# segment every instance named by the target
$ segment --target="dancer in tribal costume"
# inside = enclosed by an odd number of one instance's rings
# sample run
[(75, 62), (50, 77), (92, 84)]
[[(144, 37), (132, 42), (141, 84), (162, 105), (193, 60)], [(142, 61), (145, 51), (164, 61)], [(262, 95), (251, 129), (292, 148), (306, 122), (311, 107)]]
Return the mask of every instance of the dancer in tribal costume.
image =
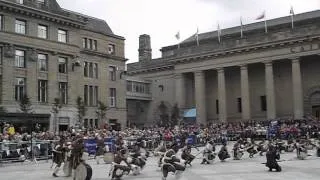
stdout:
[(73, 170), (73, 180), (91, 180), (92, 174), (92, 169), (89, 165), (85, 163), (85, 160), (89, 157), (85, 157), (83, 156), (88, 156), (88, 153), (84, 152), (84, 147), (83, 140), (82, 138), (78, 138), (78, 139), (74, 141), (73, 146), (71, 153), (71, 166)]
[(53, 163), (57, 164), (56, 165), (54, 169), (54, 171), (52, 175), (55, 177), (58, 177), (58, 175), (57, 175), (60, 169), (61, 165), (64, 161), (65, 155), (65, 150), (64, 143), (63, 139), (60, 139), (59, 143), (54, 147), (53, 152)]

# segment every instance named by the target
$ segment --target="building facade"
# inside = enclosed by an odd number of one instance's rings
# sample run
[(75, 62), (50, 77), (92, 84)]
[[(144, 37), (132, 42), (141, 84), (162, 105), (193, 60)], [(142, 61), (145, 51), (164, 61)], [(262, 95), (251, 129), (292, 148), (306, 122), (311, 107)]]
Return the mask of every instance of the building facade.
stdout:
[[(124, 38), (113, 33), (105, 21), (61, 8), (55, 0), (0, 0), (0, 53), (1, 57), (0, 74), (1, 106), (11, 113), (19, 113), (19, 102), (26, 94), (31, 101), (33, 114), (47, 114), (49, 118), (40, 120), (34, 119), (36, 123), (39, 123), (53, 131), (64, 130), (71, 126), (97, 127), (106, 123), (120, 124), (125, 127), (126, 121), (126, 97), (125, 81), (122, 75), (125, 69), (124, 44)], [(82, 98), (86, 110), (83, 118), (79, 121), (77, 103), (78, 96)], [(105, 117), (97, 117), (98, 102), (104, 103), (107, 107)], [(57, 113), (53, 113), (52, 107), (58, 98), (60, 104)], [(24, 120), (12, 118), (13, 123), (20, 123)]]
[[(150, 104), (147, 121), (151, 124), (159, 120), (159, 104), (165, 104), (169, 114), (175, 104), (182, 110), (196, 108), (196, 118), (198, 123), (205, 124), (215, 122), (230, 122), (242, 120), (262, 120), (280, 118), (289, 118), (300, 119), (310, 115), (319, 118), (320, 114), (320, 21), (320, 10), (294, 15), (294, 23), (292, 27), (291, 16), (274, 19), (267, 21), (267, 33), (264, 22), (260, 22), (243, 26), (243, 36), (241, 36), (240, 26), (222, 30), (220, 38), (217, 31), (199, 34), (199, 45), (193, 36), (176, 45), (161, 48), (162, 57), (158, 59), (150, 59), (151, 51), (146, 45), (144, 52), (140, 47), (139, 52), (145, 53), (138, 63), (128, 64), (128, 74), (151, 81), (152, 100)], [(149, 38), (144, 35), (139, 38)], [(140, 39), (139, 42), (149, 42)]]

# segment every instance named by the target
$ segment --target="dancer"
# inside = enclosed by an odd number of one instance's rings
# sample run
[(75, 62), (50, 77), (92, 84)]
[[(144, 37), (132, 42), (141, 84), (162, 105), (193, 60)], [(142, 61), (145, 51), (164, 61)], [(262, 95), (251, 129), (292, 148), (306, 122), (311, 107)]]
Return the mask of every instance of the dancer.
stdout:
[(267, 164), (266, 162), (266, 167), (268, 167), (270, 172), (274, 169), (276, 169), (277, 172), (280, 172), (282, 170), (280, 166), (278, 164), (277, 160), (281, 159), (280, 158), (280, 154), (273, 145), (269, 145), (269, 149), (267, 153), (266, 154)]
[(61, 138), (58, 144), (54, 147), (53, 152), (53, 163), (57, 164), (56, 165), (54, 169), (54, 171), (52, 175), (54, 176), (52, 177), (58, 177), (58, 175), (57, 175), (60, 169), (62, 163), (64, 162), (65, 154), (64, 142), (63, 138)]
[(230, 156), (227, 149), (227, 144), (225, 143), (221, 144), (223, 145), (220, 150), (218, 154), (218, 156), (222, 163), (223, 161), (224, 163), (225, 159), (230, 158)]
[[(111, 179), (119, 179), (124, 175), (126, 174), (127, 175), (129, 174), (131, 169), (130, 165), (127, 161), (127, 158), (125, 157), (126, 151), (125, 149), (120, 149), (122, 150), (117, 151), (116, 155), (115, 153), (114, 162), (113, 162), (109, 173), (109, 177), (111, 174)], [(121, 164), (123, 162), (127, 165), (121, 165)]]
[(163, 158), (162, 161), (162, 171), (163, 175), (162, 180), (166, 180), (167, 177), (169, 172), (171, 172), (175, 173), (177, 179), (178, 178), (179, 180), (181, 173), (185, 170), (185, 166), (181, 164), (181, 160), (176, 157), (176, 153), (177, 153), (179, 149), (178, 149), (177, 145), (174, 144), (171, 149), (170, 149), (165, 153)]
[(184, 160), (185, 160), (185, 165), (190, 164), (188, 165), (192, 166), (191, 163), (195, 158), (195, 156), (191, 154), (191, 147), (190, 145), (186, 145), (182, 150), (181, 158)]
[(209, 140), (209, 142), (208, 140), (204, 150), (203, 151), (203, 159), (201, 163), (202, 164), (211, 164), (215, 158), (215, 146), (213, 141), (211, 140)]

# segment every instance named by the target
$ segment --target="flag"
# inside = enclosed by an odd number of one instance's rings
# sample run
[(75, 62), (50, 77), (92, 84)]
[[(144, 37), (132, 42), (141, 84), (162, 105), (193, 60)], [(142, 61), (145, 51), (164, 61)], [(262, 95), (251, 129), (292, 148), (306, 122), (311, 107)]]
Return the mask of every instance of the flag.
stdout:
[(199, 37), (198, 33), (199, 33), (198, 27), (197, 26), (197, 30), (195, 36), (195, 37), (197, 44), (198, 47), (199, 45)]
[(180, 40), (180, 33), (179, 30), (175, 36), (177, 40)]
[(240, 28), (241, 38), (243, 38), (243, 26), (242, 17), (240, 17), (240, 22), (241, 28), (240, 26), (241, 30)]
[(266, 12), (264, 10), (263, 13), (256, 18), (256, 20), (259, 20), (264, 19), (265, 29), (265, 33), (269, 32), (268, 31), (267, 26), (266, 16)]
[(263, 13), (256, 18), (256, 20), (260, 20), (265, 18), (265, 11), (263, 11)]
[(221, 31), (220, 26), (218, 21), (217, 29), (218, 37), (219, 44), (221, 41)]
[(290, 11), (291, 17), (291, 21), (292, 29), (294, 29), (294, 14), (295, 16), (293, 8), (291, 5)]

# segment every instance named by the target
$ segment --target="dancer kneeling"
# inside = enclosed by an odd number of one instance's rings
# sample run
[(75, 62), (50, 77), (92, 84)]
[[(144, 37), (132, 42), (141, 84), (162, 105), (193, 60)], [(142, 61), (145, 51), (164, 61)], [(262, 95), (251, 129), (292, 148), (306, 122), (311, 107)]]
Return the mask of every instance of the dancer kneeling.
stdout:
[(182, 150), (181, 158), (184, 160), (185, 160), (185, 165), (189, 164), (191, 167), (191, 163), (195, 158), (195, 156), (191, 154), (191, 147), (190, 145), (186, 145)]
[(226, 144), (227, 145), (224, 141), (223, 145), (220, 150), (218, 154), (219, 159), (223, 162), (226, 160), (224, 159), (230, 158), (230, 156), (227, 149), (227, 148)]
[(280, 153), (276, 151), (276, 148), (272, 145), (270, 145), (269, 148), (268, 152), (266, 153), (266, 157), (267, 161), (266, 165), (269, 169), (269, 171), (273, 171), (271, 170), (276, 169), (277, 172), (280, 172), (282, 170), (280, 166), (278, 164), (277, 160), (281, 159), (280, 158)]
[[(126, 150), (124, 149), (122, 149), (116, 153), (114, 158), (114, 162), (112, 164), (111, 168), (109, 172), (109, 177), (111, 174), (111, 179), (119, 180), (122, 176), (126, 174), (127, 175), (129, 174), (131, 169), (129, 163), (127, 161), (126, 156), (125, 158)], [(127, 166), (121, 164), (122, 161), (126, 163)]]
[(169, 172), (172, 172), (176, 174), (177, 178), (179, 178), (181, 174), (185, 169), (185, 166), (181, 164), (181, 160), (176, 157), (175, 155), (178, 151), (179, 149), (175, 146), (167, 151), (164, 155), (163, 159), (162, 160), (162, 169), (163, 175), (162, 180), (166, 180), (167, 177)]
[(203, 162), (202, 160), (201, 164), (209, 164), (213, 163), (214, 158), (215, 160), (215, 155), (217, 155), (213, 152), (215, 152), (215, 147), (213, 141), (211, 140), (212, 141), (208, 141), (208, 143), (207, 143), (203, 152)]

